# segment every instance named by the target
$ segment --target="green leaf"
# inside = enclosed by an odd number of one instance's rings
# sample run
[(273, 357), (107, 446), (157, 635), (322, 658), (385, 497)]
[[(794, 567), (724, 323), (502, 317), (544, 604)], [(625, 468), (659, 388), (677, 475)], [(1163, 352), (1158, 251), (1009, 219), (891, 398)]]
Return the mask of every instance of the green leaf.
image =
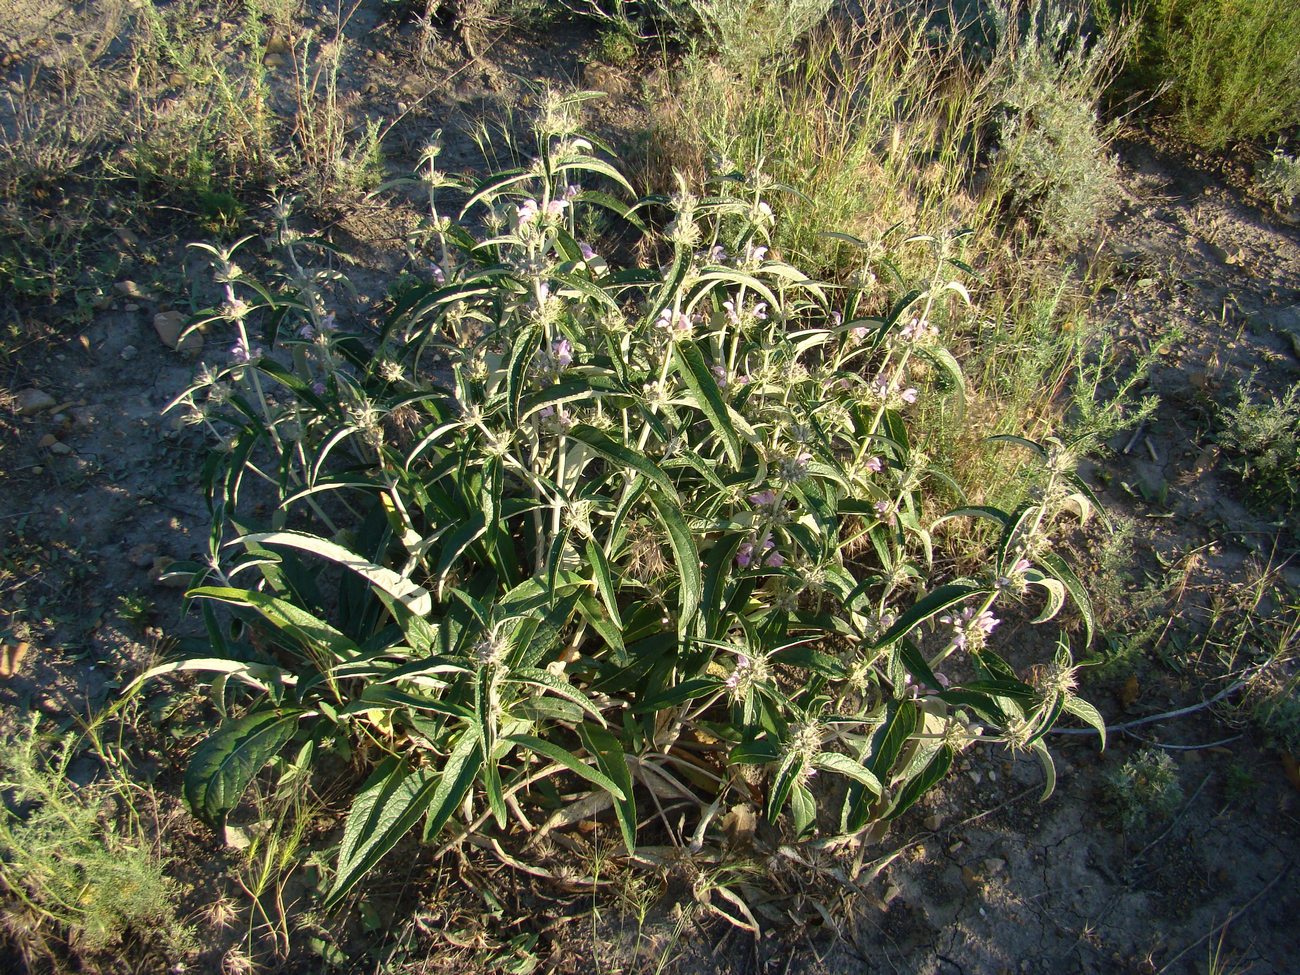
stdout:
[(301, 712), (280, 712), (268, 710), (256, 712), (236, 720), (227, 720), (197, 749), (185, 773), (183, 791), (191, 812), (215, 828), (221, 828), (227, 814), (236, 804), (250, 781), (295, 734)]
[(410, 831), (429, 807), (441, 779), (429, 768), (411, 769), (405, 760), (389, 758), (378, 767), (354, 801), (346, 822), (334, 882), (323, 902), (324, 909), (330, 909)]
[(960, 584), (946, 584), (930, 592), (902, 614), (895, 624), (875, 642), (875, 647), (884, 647), (910, 632), (923, 622), (951, 607), (982, 591), (979, 587)]
[(479, 736), (470, 729), (462, 734), (452, 750), (442, 771), (430, 805), (423, 834), (426, 841), (433, 839), (443, 828), (470, 789), (482, 764), (482, 757)]
[(1067, 694), (1062, 705), (1064, 711), (1080, 719), (1097, 731), (1101, 739), (1101, 746), (1104, 751), (1107, 738), (1107, 729), (1104, 719), (1094, 706), (1082, 699), (1071, 694)]
[(678, 360), (680, 376), (694, 395), (697, 404), (706, 417), (721, 440), (731, 464), (738, 467), (741, 461), (741, 441), (730, 419), (728, 408), (717, 383), (697, 345), (690, 341), (678, 343), (674, 346), (674, 353)]
[(820, 752), (813, 758), (813, 766), (819, 769), (836, 772), (860, 783), (865, 786), (878, 796), (883, 794), (883, 786), (877, 777), (864, 767), (843, 754), (832, 752)]
[(891, 820), (899, 816), (907, 810), (945, 775), (951, 766), (954, 756), (954, 751), (950, 746), (944, 745), (934, 755), (924, 769), (907, 782), (900, 791), (894, 804), (886, 818)]
[(809, 789), (801, 783), (796, 782), (791, 790), (790, 797), (790, 803), (794, 828), (797, 835), (802, 836), (809, 831), (815, 822), (816, 816), (816, 806), (815, 801)]
[(671, 499), (651, 489), (648, 494), (659, 520), (667, 532), (679, 575), (679, 607), (678, 630), (679, 636), (683, 636), (688, 632), (699, 604), (702, 592), (702, 581), (699, 555), (694, 539), (683, 518), (674, 492)]
[(1049, 573), (1062, 583), (1071, 596), (1083, 619), (1085, 626), (1085, 647), (1091, 644), (1095, 627), (1093, 611), (1086, 589), (1070, 567), (1061, 557), (1052, 552), (1044, 552), (1039, 555), (1039, 560)]
[(315, 554), (352, 570), (380, 589), (404, 603), (411, 612), (419, 616), (428, 616), (433, 604), (432, 596), (427, 590), (386, 567), (375, 565), (342, 546), (310, 534), (290, 531), (249, 534), (233, 540), (230, 544), (255, 542), (266, 545), (281, 545)]
[(585, 749), (595, 758), (598, 766), (623, 792), (623, 799), (615, 799), (615, 812), (628, 853), (635, 853), (636, 828), (637, 820), (633, 786), (622, 742), (613, 734), (605, 729), (584, 723), (576, 728)]
[(624, 800), (627, 796), (619, 785), (603, 772), (584, 763), (572, 753), (548, 741), (530, 735), (510, 735), (501, 739), (541, 755), (561, 765), (607, 792), (616, 800)]
[(514, 338), (507, 370), (507, 410), (508, 418), (512, 426), (516, 426), (520, 421), (519, 401), (526, 381), (528, 367), (538, 351), (538, 344), (542, 331), (541, 324), (531, 323), (522, 328)]
[(1055, 789), (1056, 777), (1054, 762), (1046, 746), (1042, 741), (1038, 740), (1033, 742), (1030, 746), (1039, 760), (1044, 772), (1044, 790), (1038, 801), (1043, 802), (1050, 798)]
[(611, 620), (616, 627), (622, 629), (623, 625), (618, 609), (616, 597), (616, 589), (609, 562), (602, 548), (592, 537), (586, 540), (587, 557), (592, 569), (594, 582)]
[(642, 454), (612, 439), (603, 432), (589, 425), (579, 424), (568, 431), (568, 436), (585, 444), (599, 456), (619, 469), (637, 471), (670, 497), (676, 499), (677, 493), (672, 483), (663, 470)]

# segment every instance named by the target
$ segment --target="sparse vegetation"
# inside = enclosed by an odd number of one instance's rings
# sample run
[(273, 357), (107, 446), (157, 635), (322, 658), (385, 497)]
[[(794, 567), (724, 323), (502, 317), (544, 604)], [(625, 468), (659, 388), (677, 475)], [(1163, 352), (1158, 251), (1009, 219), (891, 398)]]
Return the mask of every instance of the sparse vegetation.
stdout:
[[(1269, 833), (1300, 749), (1295, 650), (1300, 619), (1290, 575), (1300, 477), (1300, 400), (1283, 357), (1246, 327), (1229, 343), (1201, 326), (1288, 302), (1296, 189), (1296, 15), (1277, 0), (1155, 0), (1124, 22), (1113, 5), (992, 4), (958, 12), (876, 0), (844, 10), (824, 0), (347, 0), (135, 0), (81, 6), (34, 38), (0, 26), (0, 355), (13, 386), (0, 399), (0, 568), (0, 961), (34, 972), (483, 971), (675, 971), (726, 923), (763, 968), (786, 929), (867, 955), (861, 906), (906, 930), (959, 869), (963, 903), (1003, 923), (995, 889), (1056, 903), (1015, 847), (1026, 822), (1054, 865), (1082, 844), (1103, 857), (1179, 843), (1215, 868), (1214, 837)], [(1197, 249), (1150, 221), (1164, 248), (1111, 240), (1158, 209), (1118, 166), (1151, 169), (1131, 141), (1189, 151), (1107, 93), (1123, 52), (1137, 102), (1150, 97), (1204, 148), (1254, 139), (1255, 183)], [(1095, 900), (1188, 886), (1160, 873), (1089, 879), (1070, 912), (1111, 917)], [(1267, 275), (1236, 245), (1242, 210), (1270, 203)], [(1061, 927), (1062, 948), (1104, 969), (1119, 948)], [(1112, 763), (1071, 735), (1105, 735), (1158, 743)], [(1189, 902), (1188, 921), (1162, 927), (1150, 962), (1219, 904)], [(1161, 194), (1166, 212), (1219, 213), (1216, 194)], [(1035, 814), (1026, 785), (1050, 793), (1062, 752), (1074, 787)], [(1234, 926), (1267, 944), (1235, 873)], [(1187, 799), (1174, 760), (1189, 751), (1205, 770)], [(567, 88), (578, 77), (610, 88), (612, 106)], [(1222, 925), (1210, 964), (1239, 956)]]

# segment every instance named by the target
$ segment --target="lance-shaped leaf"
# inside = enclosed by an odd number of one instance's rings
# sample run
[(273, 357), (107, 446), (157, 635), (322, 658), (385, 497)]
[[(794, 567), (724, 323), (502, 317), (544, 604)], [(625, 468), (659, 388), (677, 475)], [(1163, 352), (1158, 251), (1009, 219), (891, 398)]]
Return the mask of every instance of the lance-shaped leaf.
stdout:
[(184, 777), (184, 796), (192, 812), (215, 828), (220, 828), (251, 780), (293, 736), (297, 728), (300, 712), (283, 713), (269, 710), (256, 712), (236, 720), (227, 720), (196, 750)]
[(674, 345), (674, 353), (678, 361), (679, 374), (694, 396), (696, 404), (705, 415), (721, 441), (733, 466), (740, 466), (742, 448), (740, 439), (731, 421), (727, 405), (716, 380), (698, 347), (693, 342), (681, 342)]
[(653, 489), (648, 494), (660, 522), (667, 532), (679, 575), (679, 610), (678, 629), (679, 635), (684, 635), (690, 628), (702, 595), (702, 580), (699, 554), (694, 540), (676, 503)]
[(306, 533), (289, 531), (250, 534), (234, 540), (231, 544), (249, 541), (269, 545), (280, 545), (308, 552), (337, 563), (357, 573), (377, 587), (400, 601), (415, 615), (426, 616), (431, 611), (433, 603), (431, 594), (424, 588), (388, 568), (376, 565), (340, 545)]
[(502, 739), (554, 761), (607, 792), (616, 800), (626, 799), (627, 795), (618, 784), (603, 772), (585, 763), (572, 753), (551, 742), (533, 736), (523, 735), (510, 735)]
[(440, 778), (433, 770), (426, 768), (412, 769), (405, 760), (389, 758), (379, 766), (358, 795), (347, 817), (334, 883), (324, 901), (325, 909), (332, 907), (410, 831), (432, 802)]
[(618, 469), (636, 471), (670, 497), (676, 498), (677, 494), (671, 481), (661, 468), (648, 459), (645, 455), (612, 439), (605, 433), (589, 425), (579, 424), (568, 431), (568, 436), (585, 444), (598, 456), (612, 464)]

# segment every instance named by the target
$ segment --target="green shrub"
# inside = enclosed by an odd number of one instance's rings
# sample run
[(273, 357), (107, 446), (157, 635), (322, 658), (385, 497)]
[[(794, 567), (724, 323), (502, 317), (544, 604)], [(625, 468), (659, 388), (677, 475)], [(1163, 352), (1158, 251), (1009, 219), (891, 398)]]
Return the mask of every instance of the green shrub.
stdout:
[(834, 0), (646, 0), (633, 11), (621, 0), (580, 0), (574, 8), (599, 21), (611, 25), (617, 32), (638, 36), (657, 36), (686, 46), (704, 45), (730, 65), (753, 67), (775, 55), (783, 55), (803, 36), (826, 17)]
[(1046, 4), (1037, 8), (1028, 29), (1017, 39), (1004, 13), (1001, 30), (1013, 32), (1006, 42), (1011, 52), (1010, 66), (999, 86), (1001, 105), (997, 154), (992, 175), (1000, 194), (1032, 219), (1039, 234), (1067, 247), (1074, 244), (1092, 232), (1119, 195), (1116, 161), (1107, 150), (1108, 134), (1098, 123), (1096, 101), (1110, 71), (1115, 42), (1094, 43), (1077, 32), (1074, 20)]
[(1289, 0), (1151, 0), (1142, 9), (1134, 55), (1136, 78), (1152, 91), (1163, 90), (1163, 98), (1184, 135), (1206, 148), (1219, 149), (1235, 141), (1276, 134), (1300, 123), (1300, 7)]
[[(930, 321), (944, 305), (966, 301), (950, 237), (914, 237), (932, 268), (925, 287), (896, 296), (883, 317), (863, 315), (865, 291), (828, 288), (771, 254), (772, 210), (754, 186), (723, 180), (700, 198), (682, 180), (675, 194), (624, 205), (613, 194), (630, 187), (576, 127), (579, 99), (549, 98), (533, 161), (469, 187), (438, 170), (435, 144), (419, 172), (429, 203), (422, 286), (404, 288), (377, 335), (347, 330), (327, 308), (333, 272), (311, 268), (307, 246), (281, 225), (289, 272), (275, 293), (238, 269), (233, 249), (209, 249), (226, 296), (209, 323), (232, 329), (232, 360), (201, 378), (179, 403), (221, 443), (205, 470), (215, 520), (208, 566), (190, 596), (204, 603), (211, 645), (204, 657), (161, 667), (216, 672), (223, 693), (244, 685), (252, 697), (194, 753), (185, 792), (196, 814), (220, 823), (257, 770), (281, 750), (352, 741), (371, 774), (353, 802), (328, 903), (336, 902), (423, 817), (426, 839), (445, 831), (561, 825), (611, 808), (626, 847), (634, 849), (646, 794), (686, 803), (687, 831), (664, 817), (653, 828), (662, 838), (705, 837), (721, 804), (759, 799), (768, 821), (792, 839), (818, 832), (851, 835), (900, 815), (945, 774), (957, 753), (980, 740), (1035, 754), (1055, 781), (1042, 735), (1065, 712), (1104, 729), (1098, 713), (1077, 697), (1067, 640), (1025, 680), (994, 650), (996, 617), (1027, 597), (1042, 623), (1071, 602), (1092, 635), (1087, 594), (1050, 542), (1058, 524), (1089, 505), (1068, 445), (1001, 437), (1043, 467), (1042, 493), (1010, 513), (987, 506), (927, 516), (936, 496), (953, 489), (909, 434), (909, 416), (926, 400), (959, 399), (965, 381)], [(993, 523), (1001, 541), (986, 563), (961, 576), (938, 568), (935, 527), (974, 517)], [(636, 240), (596, 247), (574, 236), (588, 208), (607, 210)], [(254, 525), (241, 493), (249, 477), (270, 483), (280, 499), (270, 525)], [(646, 253), (643, 264), (617, 266), (621, 252)], [(238, 625), (222, 627), (214, 607), (228, 607)]]
[(1107, 781), (1107, 792), (1125, 829), (1140, 830), (1169, 817), (1176, 811), (1183, 801), (1183, 791), (1177, 775), (1176, 765), (1166, 752), (1155, 747), (1139, 750), (1117, 770), (1109, 774)]
[(1256, 181), (1259, 191), (1273, 202), (1275, 208), (1280, 210), (1292, 206), (1300, 195), (1300, 157), (1290, 157), (1279, 148), (1274, 150), (1269, 160), (1257, 169)]
[(1291, 387), (1280, 397), (1270, 394), (1257, 397), (1253, 382), (1245, 383), (1239, 391), (1237, 404), (1223, 411), (1220, 418), (1223, 426), (1218, 438), (1229, 456), (1229, 469), (1238, 474), (1252, 499), (1258, 504), (1274, 510), (1291, 511), (1300, 495), (1300, 387)]
[(1280, 682), (1261, 698), (1254, 706), (1254, 717), (1271, 745), (1294, 756), (1300, 755), (1300, 677), (1294, 676)]
[[(163, 862), (130, 813), (130, 791), (113, 780), (77, 788), (66, 777), (78, 744), (74, 735), (52, 742), (41, 740), (34, 717), (17, 733), (0, 739), (0, 790), (6, 791), (6, 806), (0, 806), (0, 894), (5, 902), (7, 935), (30, 957), (65, 957), (68, 952), (85, 960), (113, 953), (130, 937), (174, 959), (193, 949), (191, 934), (175, 915), (176, 886), (163, 874)], [(115, 807), (120, 802), (128, 807), (125, 813)]]

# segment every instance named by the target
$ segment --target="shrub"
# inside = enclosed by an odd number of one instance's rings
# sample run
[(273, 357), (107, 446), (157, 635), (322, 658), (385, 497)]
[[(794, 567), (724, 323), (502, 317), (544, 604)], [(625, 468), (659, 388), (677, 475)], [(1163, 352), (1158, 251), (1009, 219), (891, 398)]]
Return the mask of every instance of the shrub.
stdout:
[(1256, 181), (1259, 191), (1271, 200), (1275, 208), (1279, 210), (1292, 206), (1300, 195), (1300, 157), (1290, 157), (1279, 148), (1273, 151), (1269, 160), (1257, 169)]
[(1177, 776), (1177, 768), (1167, 753), (1157, 747), (1148, 747), (1137, 752), (1107, 778), (1107, 790), (1125, 829), (1139, 830), (1172, 815), (1183, 801), (1183, 792)]
[(1234, 141), (1272, 135), (1300, 123), (1300, 8), (1289, 0), (1152, 0), (1142, 8), (1133, 61), (1138, 80), (1154, 90), (1164, 88), (1164, 99), (1184, 135), (1206, 148), (1219, 149)]
[[(1096, 97), (1103, 88), (1113, 60), (1114, 42), (1090, 43), (1088, 38), (1076, 32), (1074, 20), (1046, 4), (1037, 8), (1027, 31), (1017, 40), (1013, 31), (1009, 38), (1010, 67), (999, 87), (1002, 106), (998, 128), (999, 145), (992, 175), (999, 192), (1032, 219), (1040, 234), (1066, 247), (1074, 244), (1091, 232), (1118, 197), (1117, 163), (1107, 150), (1108, 135), (1097, 122)], [(1004, 11), (1001, 23), (1004, 34), (1012, 29)]]
[(149, 840), (133, 827), (138, 821), (114, 808), (106, 815), (105, 804), (130, 803), (129, 789), (112, 780), (76, 789), (66, 776), (77, 750), (75, 735), (52, 742), (41, 739), (34, 717), (19, 731), (0, 740), (0, 789), (6, 790), (6, 804), (0, 807), (0, 889), (6, 902), (6, 933), (30, 957), (62, 957), (69, 951), (84, 960), (115, 951), (131, 936), (172, 958), (192, 950), (191, 932), (175, 917), (175, 885), (163, 874), (163, 863)]
[[(1084, 588), (1050, 544), (1058, 524), (1089, 504), (1068, 445), (1002, 438), (1005, 448), (1028, 451), (1045, 470), (1042, 494), (1009, 513), (988, 506), (926, 517), (934, 493), (952, 489), (908, 434), (908, 415), (923, 399), (960, 396), (965, 380), (929, 320), (944, 304), (965, 300), (949, 237), (914, 238), (932, 263), (928, 286), (896, 297), (886, 316), (863, 316), (864, 292), (826, 287), (771, 254), (772, 211), (755, 187), (724, 181), (700, 198), (682, 181), (674, 195), (621, 204), (626, 181), (577, 128), (578, 97), (548, 99), (533, 162), (467, 187), (437, 169), (438, 146), (430, 146), (419, 174), (430, 208), (419, 284), (402, 287), (378, 333), (347, 329), (328, 307), (330, 272), (312, 270), (304, 243), (280, 226), (290, 271), (274, 292), (243, 274), (231, 249), (209, 251), (226, 296), (207, 321), (233, 330), (231, 361), (202, 376), (178, 404), (220, 440), (205, 472), (215, 519), (209, 561), (190, 596), (204, 604), (211, 644), (207, 657), (164, 666), (217, 673), (221, 688), (249, 687), (252, 698), (196, 751), (186, 778), (186, 796), (197, 815), (220, 823), (256, 771), (281, 750), (350, 741), (370, 772), (349, 813), (329, 903), (335, 903), (423, 817), (425, 836), (517, 824), (530, 833), (612, 810), (627, 849), (637, 846), (639, 793), (686, 804), (688, 826), (660, 817), (667, 839), (707, 835), (721, 803), (754, 801), (790, 839), (821, 832), (850, 835), (903, 814), (975, 740), (1036, 754), (1054, 781), (1043, 735), (1063, 712), (1105, 729), (1097, 712), (1077, 697), (1068, 641), (1024, 679), (994, 649), (995, 614), (1042, 595), (1041, 623), (1072, 602), (1091, 634)], [(973, 516), (994, 523), (1002, 540), (988, 563), (961, 577), (942, 572), (934, 554), (936, 525)], [(610, 211), (634, 238), (599, 248), (574, 236), (588, 208)], [(254, 526), (243, 498), (249, 477), (268, 483), (280, 500), (270, 525)], [(638, 266), (618, 266), (618, 251), (648, 254)], [(220, 626), (214, 606), (228, 606), (237, 624)], [(662, 234), (643, 221), (666, 217)]]
[(1248, 382), (1239, 391), (1237, 404), (1221, 413), (1222, 430), (1218, 438), (1230, 456), (1229, 469), (1238, 474), (1255, 502), (1271, 509), (1292, 510), (1300, 491), (1300, 387), (1291, 387), (1280, 397), (1269, 394), (1265, 397), (1256, 397), (1252, 382)]
[(579, 0), (574, 9), (623, 33), (646, 37), (656, 36), (692, 47), (702, 42), (731, 66), (758, 67), (759, 63), (786, 52), (811, 29), (825, 18), (832, 5), (832, 0), (646, 0), (634, 12), (621, 0)]

